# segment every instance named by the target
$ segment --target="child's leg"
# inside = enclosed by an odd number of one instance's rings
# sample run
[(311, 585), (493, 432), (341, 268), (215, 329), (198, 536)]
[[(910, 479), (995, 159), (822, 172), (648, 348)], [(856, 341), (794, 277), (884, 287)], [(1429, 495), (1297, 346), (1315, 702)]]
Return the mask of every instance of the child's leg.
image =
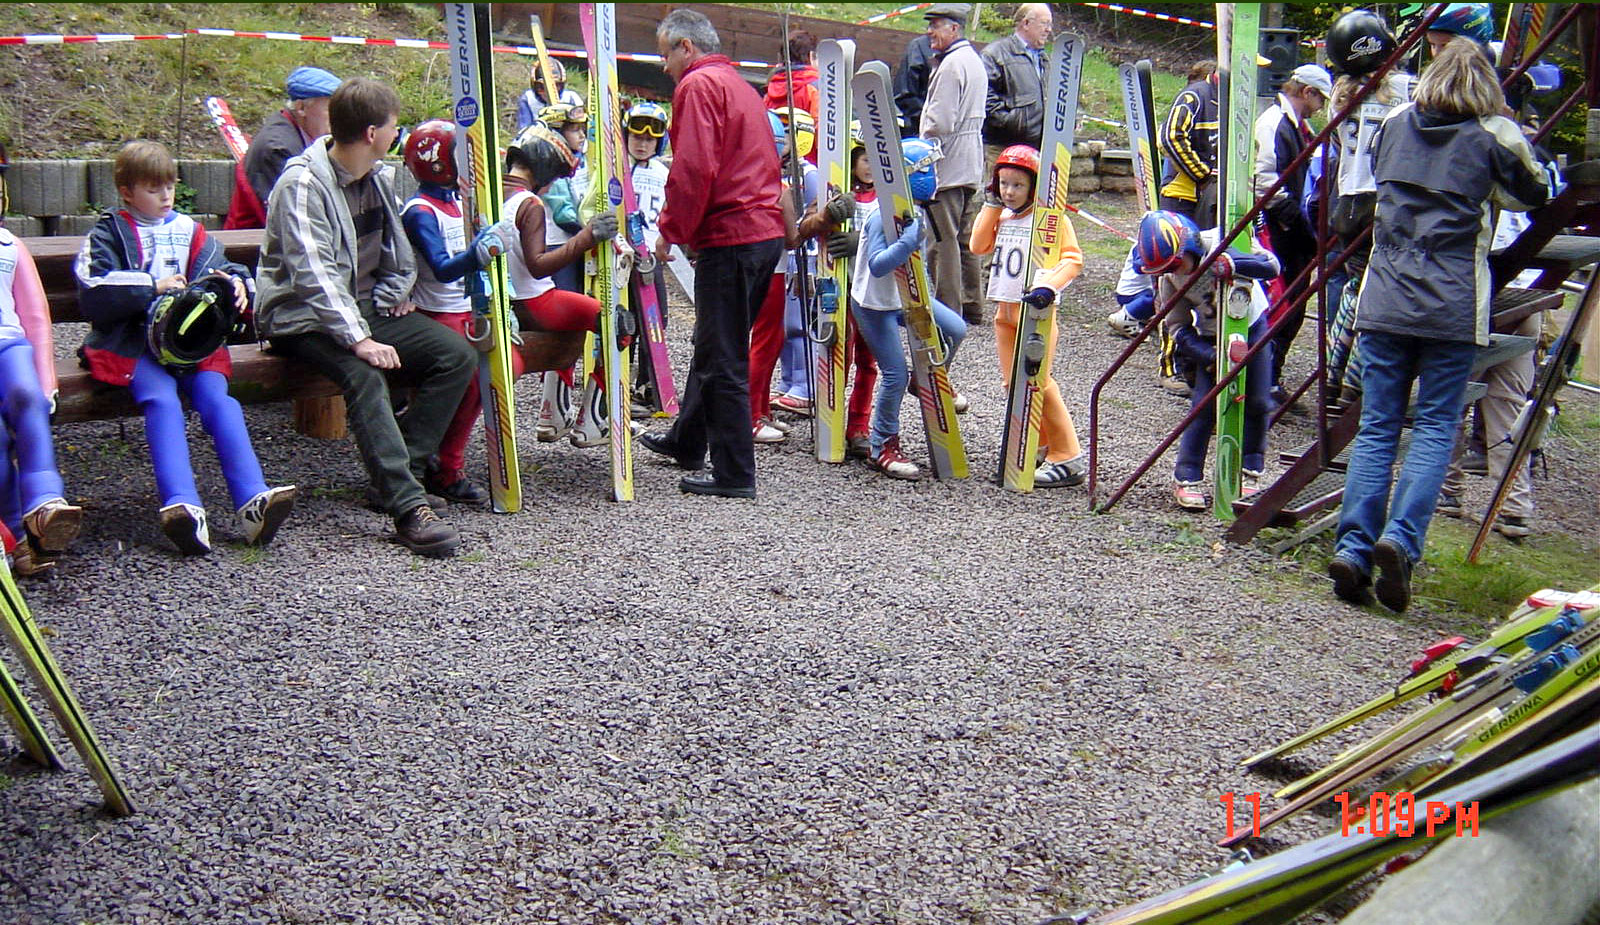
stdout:
[[(1041, 429), (1041, 442), (1047, 447), (1046, 462), (1062, 462), (1080, 457), (1083, 452), (1071, 417), (1052, 371), (1047, 367), (1044, 384)], [(1059, 321), (1052, 327), (1046, 350), (1047, 364), (1053, 364), (1061, 328)]]
[(780, 356), (782, 369), (779, 392), (807, 400), (812, 397), (811, 371), (807, 362), (807, 335), (803, 308), (799, 299), (790, 293), (785, 300), (785, 339)]
[[(1243, 469), (1258, 473), (1264, 470), (1266, 442), (1267, 420), (1272, 410), (1271, 391), (1274, 360), (1270, 355), (1272, 347), (1264, 348), (1253, 357), (1246, 368), (1246, 401), (1245, 424), (1241, 463)], [(1269, 324), (1264, 316), (1251, 325), (1248, 333), (1249, 343), (1254, 344), (1260, 340)]]
[[(18, 517), (45, 502), (63, 497), (63, 483), (56, 464), (49, 421), (49, 405), (39, 384), (34, 362), (34, 347), (26, 341), (16, 341), (0, 349), (0, 410), (10, 434), (15, 434), (15, 483), (11, 490), (20, 501)], [(0, 455), (4, 468), (11, 470), (10, 455)]]
[(901, 341), (901, 312), (856, 308), (855, 315), (858, 329), (878, 363), (880, 375), (872, 420), (871, 448), (875, 457), (886, 441), (900, 433), (900, 408), (909, 383), (908, 359)]
[[(437, 454), (439, 461), (438, 479), (442, 484), (453, 484), (464, 477), (465, 451), (474, 427), (481, 415), (482, 407), (478, 376), (473, 376), (466, 389), (461, 402), (446, 429)], [(471, 318), (471, 312), (436, 312), (422, 311), (420, 312), (465, 337)], [(513, 352), (513, 361), (520, 361), (520, 354)]]
[[(1214, 403), (1212, 403), (1185, 429), (1180, 438), (1174, 472), (1174, 478), (1179, 481), (1190, 482), (1202, 481), (1205, 456), (1214, 427)], [(1194, 379), (1191, 397), (1191, 409), (1195, 407), (1212, 387), (1214, 382), (1213, 372), (1194, 364)], [(1270, 376), (1270, 366), (1266, 375)]]
[(748, 377), (752, 426), (771, 415), (770, 397), (772, 376), (783, 342), (783, 314), (785, 275), (774, 273), (765, 297), (757, 312), (750, 334)]
[(1003, 383), (1009, 384), (1011, 378), (1015, 346), (1019, 323), (1020, 303), (999, 300), (995, 305), (995, 314), (993, 324), (996, 341), (997, 357)]
[(233, 509), (237, 510), (268, 487), (250, 438), (240, 405), (228, 392), (228, 381), (222, 374), (214, 371), (202, 371), (183, 375), (178, 381), (185, 390), (205, 429), (212, 437), (229, 491)]
[(144, 414), (148, 447), (155, 475), (161, 507), (182, 503), (203, 507), (195, 484), (185, 430), (184, 413), (179, 399), (177, 382), (169, 372), (150, 356), (144, 355), (137, 360), (129, 389)]
[[(848, 402), (846, 434), (848, 438), (866, 436), (869, 431), (873, 392), (878, 379), (878, 367), (872, 351), (862, 335), (859, 321), (855, 321), (850, 328), (851, 343), (848, 349), (854, 355), (850, 359), (854, 366), (854, 377)], [(851, 306), (852, 319), (858, 318), (858, 310), (852, 301)]]

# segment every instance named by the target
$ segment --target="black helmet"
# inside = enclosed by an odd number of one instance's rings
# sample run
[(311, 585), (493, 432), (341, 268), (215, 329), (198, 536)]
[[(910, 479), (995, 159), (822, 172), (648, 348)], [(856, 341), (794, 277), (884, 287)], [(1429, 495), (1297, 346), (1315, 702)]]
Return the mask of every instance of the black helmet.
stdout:
[(1397, 48), (1396, 39), (1379, 15), (1369, 11), (1357, 10), (1342, 15), (1329, 29), (1325, 37), (1327, 56), (1331, 68), (1337, 72), (1358, 78), (1373, 71)]
[(152, 354), (164, 365), (182, 369), (196, 366), (225, 344), (238, 318), (238, 307), (235, 303), (233, 278), (221, 272), (211, 272), (185, 288), (170, 290), (152, 303), (147, 320), (147, 342)]
[(521, 131), (506, 151), (505, 168), (508, 172), (519, 164), (527, 168), (532, 174), (532, 189), (538, 190), (555, 179), (572, 176), (576, 168), (576, 160), (563, 139), (543, 123), (534, 123)]

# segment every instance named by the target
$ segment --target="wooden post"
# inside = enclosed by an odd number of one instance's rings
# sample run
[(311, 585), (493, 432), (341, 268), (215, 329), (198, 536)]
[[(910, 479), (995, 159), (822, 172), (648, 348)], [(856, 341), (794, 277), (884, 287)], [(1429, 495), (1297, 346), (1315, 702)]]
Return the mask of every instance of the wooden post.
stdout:
[(320, 439), (344, 439), (348, 434), (345, 402), (342, 395), (318, 398), (296, 398), (293, 403), (293, 421), (296, 432)]

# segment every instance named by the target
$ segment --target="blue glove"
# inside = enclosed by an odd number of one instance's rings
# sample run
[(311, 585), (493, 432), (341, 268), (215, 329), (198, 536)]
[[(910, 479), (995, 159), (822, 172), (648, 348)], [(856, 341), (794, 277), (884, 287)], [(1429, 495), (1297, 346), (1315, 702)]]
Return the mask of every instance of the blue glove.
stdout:
[(480, 267), (485, 267), (496, 257), (508, 250), (511, 236), (518, 234), (513, 219), (506, 218), (480, 232), (471, 244)]
[(1215, 343), (1199, 334), (1192, 326), (1185, 326), (1177, 331), (1174, 337), (1175, 346), (1179, 353), (1187, 357), (1203, 369), (1214, 370), (1216, 359), (1216, 350)]
[(904, 230), (901, 235), (901, 239), (909, 239), (911, 248), (920, 248), (924, 241), (924, 230), (920, 216), (912, 221)]
[(1029, 291), (1023, 295), (1021, 301), (1032, 307), (1041, 309), (1049, 307), (1055, 302), (1056, 292), (1049, 287), (1041, 286)]

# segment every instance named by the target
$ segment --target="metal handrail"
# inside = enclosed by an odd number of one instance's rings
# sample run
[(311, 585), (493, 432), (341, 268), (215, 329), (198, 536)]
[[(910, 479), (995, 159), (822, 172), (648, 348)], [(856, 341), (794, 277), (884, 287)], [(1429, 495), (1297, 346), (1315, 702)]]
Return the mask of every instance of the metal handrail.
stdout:
[[(1348, 118), (1362, 102), (1375, 91), (1389, 72), (1425, 35), (1428, 27), (1442, 13), (1444, 6), (1435, 4), (1406, 37), (1353, 94), (1350, 100), (1281, 172), (1277, 180), (1258, 196), (1255, 205), (1220, 239), (1216, 248), (1205, 256), (1187, 278), (1092, 387), (1090, 395), (1090, 423), (1088, 497), (1091, 510), (1106, 512), (1141, 478), (1192, 421), (1223, 388), (1232, 382), (1244, 368), (1244, 364), (1277, 328), (1277, 324), (1268, 328), (1269, 334), (1247, 350), (1245, 358), (1215, 384), (1205, 400), (1193, 406), (1183, 420), (1118, 488), (1104, 506), (1097, 508), (1099, 398), (1106, 384), (1126, 365), (1126, 361), (1149, 334), (1178, 304), (1191, 288), (1202, 279), (1220, 254), (1262, 213), (1266, 204)], [(1316, 263), (1308, 265), (1307, 271), (1326, 257), (1325, 241), (1319, 243)], [(1294, 287), (1286, 287), (1286, 295)]]

